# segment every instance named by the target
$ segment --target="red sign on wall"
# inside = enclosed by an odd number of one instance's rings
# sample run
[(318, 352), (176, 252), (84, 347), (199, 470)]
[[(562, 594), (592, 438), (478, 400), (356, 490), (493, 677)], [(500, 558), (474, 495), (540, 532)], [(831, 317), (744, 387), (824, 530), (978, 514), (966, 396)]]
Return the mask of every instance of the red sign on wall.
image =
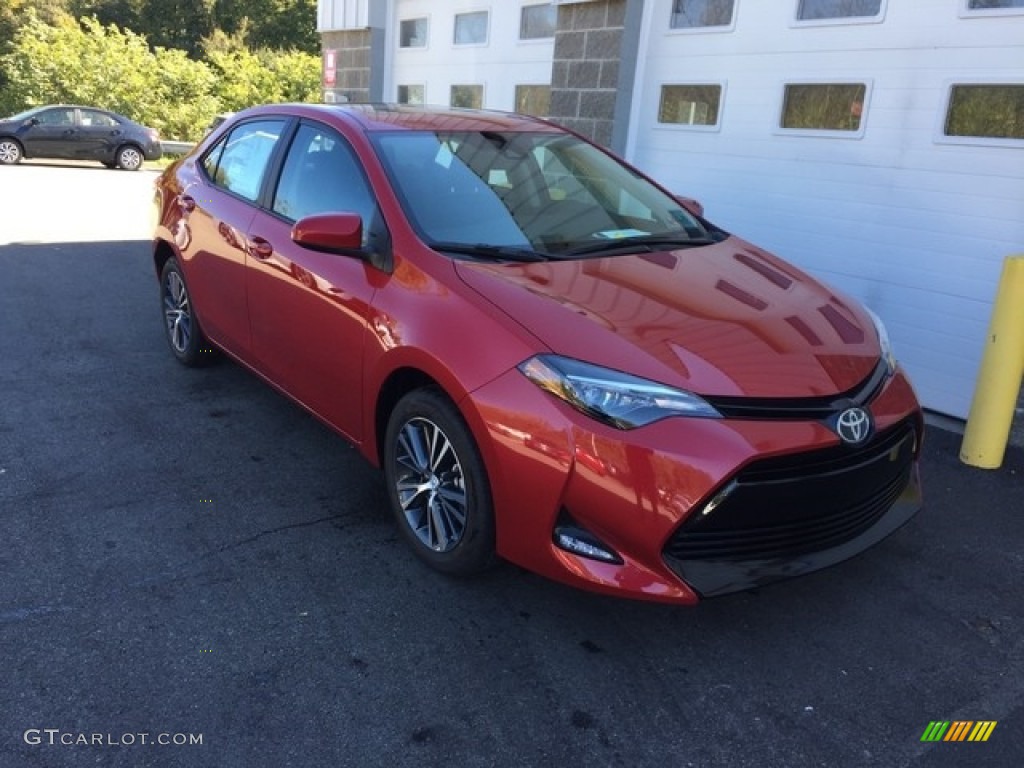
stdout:
[(336, 80), (336, 63), (337, 51), (333, 49), (325, 49), (323, 52), (323, 85), (326, 87), (333, 87)]

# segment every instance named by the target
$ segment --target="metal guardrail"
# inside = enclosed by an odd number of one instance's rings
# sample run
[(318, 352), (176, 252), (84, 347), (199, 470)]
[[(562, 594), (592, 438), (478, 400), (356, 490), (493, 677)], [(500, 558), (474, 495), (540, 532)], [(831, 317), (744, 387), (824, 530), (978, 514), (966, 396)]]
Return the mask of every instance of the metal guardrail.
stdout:
[(180, 155), (189, 152), (195, 145), (194, 143), (162, 140), (161, 145), (164, 154), (173, 155)]

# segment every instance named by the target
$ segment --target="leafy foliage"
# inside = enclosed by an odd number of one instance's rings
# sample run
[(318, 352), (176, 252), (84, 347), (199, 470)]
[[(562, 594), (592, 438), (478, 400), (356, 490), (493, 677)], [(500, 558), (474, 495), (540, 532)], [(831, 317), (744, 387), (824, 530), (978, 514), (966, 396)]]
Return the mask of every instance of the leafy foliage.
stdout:
[[(214, 0), (171, 2), (159, 1), (165, 36), (189, 37), (191, 47), (155, 46), (141, 33), (92, 17), (74, 18), (63, 10), (64, 0), (6, 0), (0, 15), (0, 30), (11, 29), (11, 36), (0, 44), (0, 116), (34, 106), (52, 103), (77, 103), (111, 109), (158, 129), (163, 137), (196, 141), (215, 114), (267, 102), (319, 100), (320, 57), (299, 50), (249, 49), (248, 40), (254, 26), (243, 17), (231, 34), (212, 27), (203, 39), (194, 33), (203, 27), (188, 27), (188, 14), (175, 17), (175, 9), (210, 12), (219, 3)], [(130, 19), (147, 12), (151, 0), (65, 0), (70, 5), (91, 6)], [(294, 5), (296, 0), (266, 0), (279, 8)], [(202, 59), (192, 57), (198, 51)]]

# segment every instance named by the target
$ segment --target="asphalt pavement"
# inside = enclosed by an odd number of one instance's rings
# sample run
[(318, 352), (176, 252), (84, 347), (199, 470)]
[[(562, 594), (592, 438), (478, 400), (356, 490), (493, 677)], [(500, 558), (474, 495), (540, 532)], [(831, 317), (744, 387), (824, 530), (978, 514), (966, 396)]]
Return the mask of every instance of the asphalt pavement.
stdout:
[[(86, 766), (213, 768), (337, 766), (1024, 766), (1024, 448), (1011, 446), (1000, 471), (971, 469), (958, 461), (960, 435), (934, 428), (927, 433), (922, 467), (927, 507), (902, 530), (866, 554), (824, 572), (685, 609), (579, 593), (504, 564), (478, 580), (453, 580), (424, 569), (400, 541), (385, 509), (382, 478), (338, 437), (251, 375), (226, 361), (205, 370), (185, 370), (172, 360), (162, 336), (157, 288), (146, 243), (149, 176), (92, 169), (29, 165), (0, 169), (0, 610), (0, 768)], [(922, 742), (932, 721), (996, 721), (985, 743)], [(31, 215), (47, 226), (33, 231), (24, 222)], [(17, 223), (3, 214), (20, 205)], [(90, 195), (96, 183), (115, 191)]]

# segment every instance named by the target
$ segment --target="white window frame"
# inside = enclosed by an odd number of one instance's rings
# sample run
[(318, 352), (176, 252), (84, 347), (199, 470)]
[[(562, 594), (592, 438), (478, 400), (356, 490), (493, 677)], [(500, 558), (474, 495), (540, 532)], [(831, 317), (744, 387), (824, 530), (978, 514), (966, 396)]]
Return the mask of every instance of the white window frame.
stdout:
[[(660, 130), (709, 133), (716, 133), (721, 131), (724, 120), (727, 86), (727, 80), (696, 79), (684, 80), (673, 79), (659, 82), (655, 104), (653, 128)], [(663, 122), (658, 119), (660, 111), (663, 88), (667, 86), (716, 86), (720, 88), (718, 118), (716, 123), (711, 125), (699, 125), (669, 122)]]
[(666, 20), (666, 34), (671, 35), (693, 35), (722, 34), (731, 33), (735, 30), (742, 0), (734, 0), (732, 17), (730, 23), (726, 25), (687, 27), (671, 27), (672, 9), (672, 0), (669, 0), (668, 7), (668, 17)]
[[(430, 48), (431, 26), (431, 19), (429, 15), (417, 15), (398, 19), (397, 40), (397, 51), (422, 51)], [(426, 40), (423, 46), (402, 46), (402, 23), (408, 21), (417, 21), (422, 20), (426, 21), (427, 27)]]
[(800, 0), (794, 0), (793, 11), (793, 17), (790, 23), (791, 27), (795, 28), (848, 25), (878, 24), (884, 22), (887, 10), (888, 0), (881, 0), (878, 14), (871, 16), (836, 17), (820, 19), (800, 19), (798, 15), (799, 11)]
[(961, 145), (1011, 148), (1019, 150), (1024, 149), (1024, 139), (966, 136), (949, 136), (945, 134), (946, 121), (951, 102), (954, 86), (988, 85), (1013, 85), (1024, 86), (1024, 77), (1012, 78), (995, 76), (987, 78), (973, 74), (969, 77), (951, 78), (944, 81), (944, 91), (941, 102), (941, 108), (938, 113), (934, 131), (934, 143), (948, 145)]
[(971, 18), (969, 19), (1024, 15), (1024, 7), (1014, 8), (976, 9), (970, 9), (969, 4), (970, 0), (957, 0), (958, 4), (958, 15), (962, 18)]
[[(835, 76), (824, 78), (800, 78), (783, 80), (778, 89), (779, 99), (776, 106), (776, 118), (773, 133), (782, 136), (860, 140), (865, 134), (873, 88), (873, 78)], [(861, 118), (857, 131), (851, 131), (832, 129), (820, 129), (786, 128), (782, 126), (786, 96), (786, 87), (798, 85), (862, 85), (866, 88), (861, 109)]]
[[(456, 12), (453, 17), (451, 43), (453, 47), (459, 49), (475, 47), (485, 47), (489, 45), (490, 41), (490, 28), (493, 15), (490, 8), (478, 8), (468, 9)], [(485, 32), (485, 38), (483, 42), (478, 42), (460, 43), (456, 42), (459, 16), (478, 14), (485, 13), (487, 18)]]

